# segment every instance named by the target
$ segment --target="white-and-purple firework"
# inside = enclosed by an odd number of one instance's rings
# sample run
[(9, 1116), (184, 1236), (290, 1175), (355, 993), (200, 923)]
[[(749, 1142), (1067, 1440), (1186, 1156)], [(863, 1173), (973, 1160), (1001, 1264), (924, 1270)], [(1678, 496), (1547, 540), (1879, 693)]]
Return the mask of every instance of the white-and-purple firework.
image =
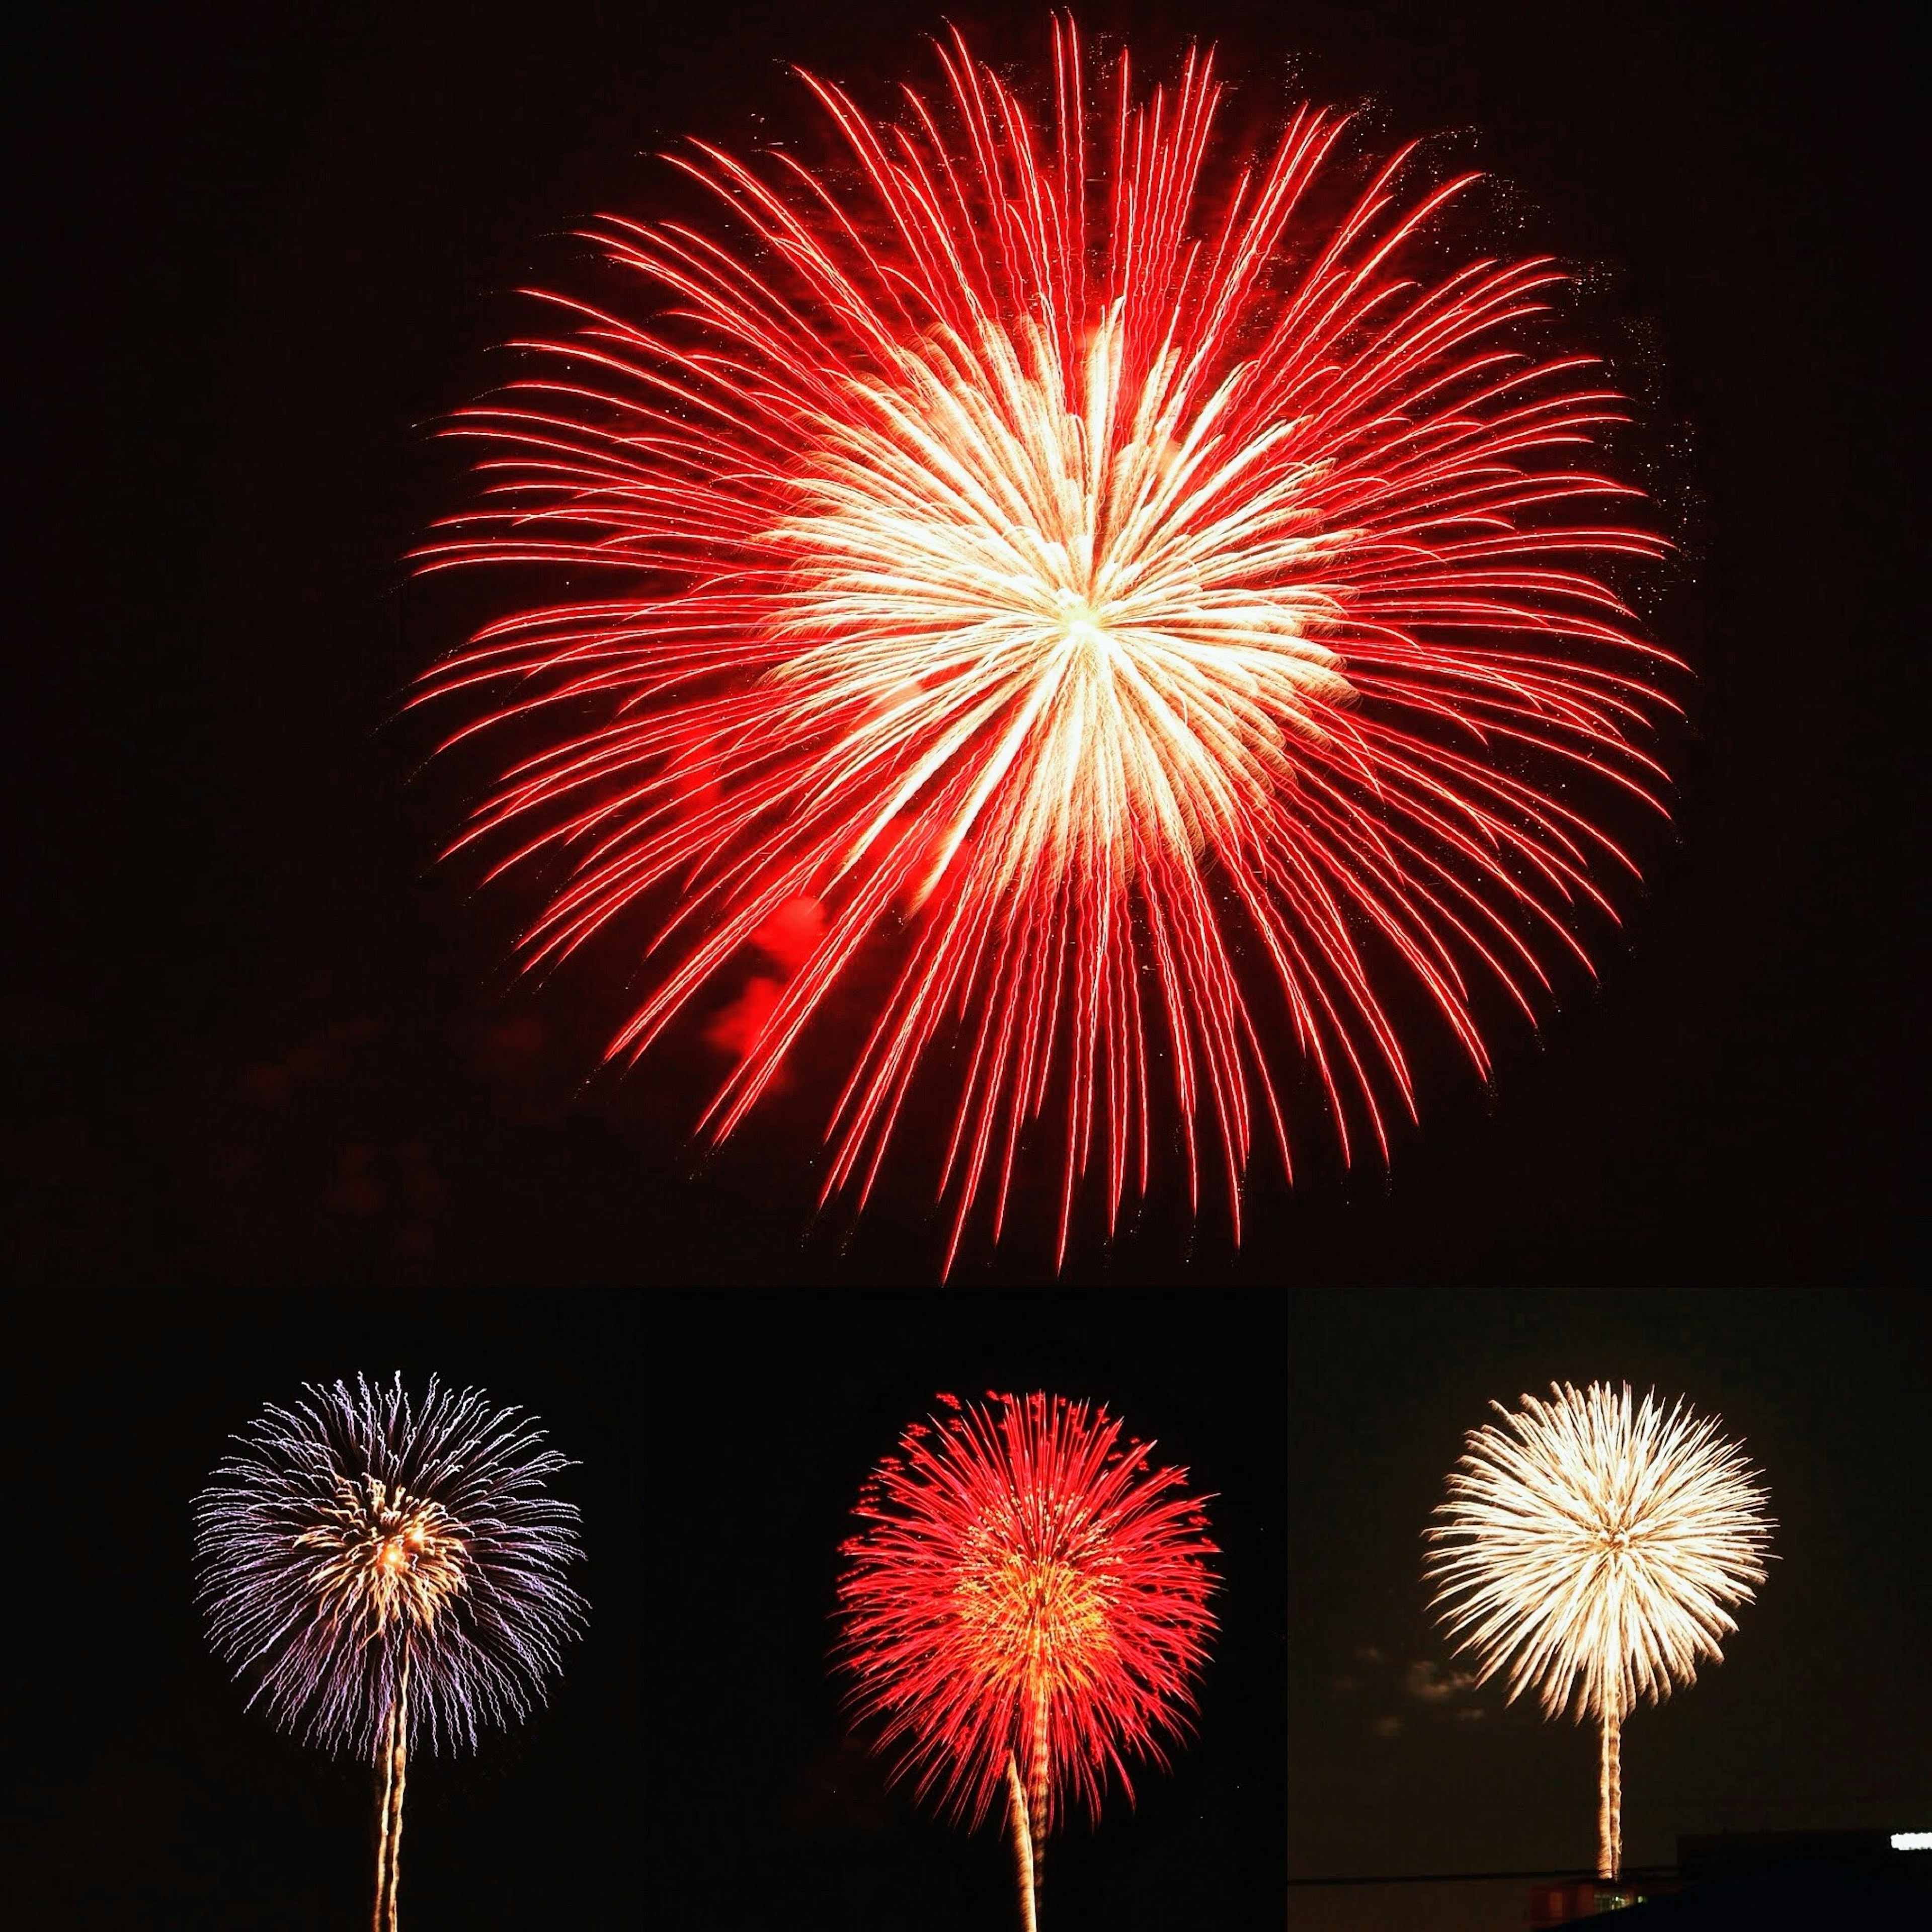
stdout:
[(421, 1400), (412, 1400), (398, 1376), (389, 1385), (307, 1384), (292, 1406), (270, 1406), (249, 1425), (196, 1501), (196, 1556), (212, 1646), (278, 1724), (326, 1748), (376, 1757), (407, 1667), (409, 1743), (474, 1748), (481, 1728), (520, 1720), (561, 1668), (562, 1647), (581, 1628), (586, 1606), (566, 1576), (581, 1556), (576, 1509), (548, 1492), (548, 1480), (568, 1465), (532, 1420), (515, 1408), (497, 1408), (480, 1390), (449, 1390), (433, 1378)]
[(376, 1932), (393, 1932), (406, 1759), (419, 1739), (434, 1749), (475, 1746), (482, 1728), (520, 1720), (561, 1669), (564, 1646), (582, 1629), (587, 1606), (567, 1576), (581, 1557), (576, 1509), (549, 1493), (548, 1480), (568, 1464), (522, 1411), (496, 1407), (481, 1390), (444, 1389), (433, 1376), (420, 1400), (406, 1393), (399, 1375), (387, 1386), (308, 1384), (291, 1406), (269, 1406), (242, 1434), (196, 1501), (196, 1556), (212, 1646), (277, 1723), (313, 1742), (370, 1758), (382, 1777), (375, 1913)]

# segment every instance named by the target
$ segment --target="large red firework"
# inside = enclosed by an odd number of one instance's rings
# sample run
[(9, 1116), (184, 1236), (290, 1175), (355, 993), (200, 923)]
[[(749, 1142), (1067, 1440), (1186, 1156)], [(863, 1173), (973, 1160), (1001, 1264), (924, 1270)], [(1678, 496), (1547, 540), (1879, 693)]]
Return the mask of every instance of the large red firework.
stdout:
[(1214, 1622), (1207, 1604), (1215, 1583), (1202, 1502), (1184, 1489), (1185, 1471), (1150, 1466), (1150, 1445), (1121, 1439), (1122, 1424), (1088, 1405), (1037, 1394), (988, 1396), (986, 1409), (941, 1396), (954, 1412), (938, 1424), (915, 1424), (870, 1478), (856, 1507), (864, 1528), (843, 1546), (842, 1661), (850, 1676), (854, 1712), (878, 1723), (882, 1746), (899, 1751), (920, 1791), (970, 1825), (982, 1822), (1004, 1787), (1024, 1798), (1024, 1838), (1030, 1848), (1059, 1825), (1070, 1799), (1096, 1816), (1112, 1776), (1132, 1796), (1130, 1758), (1165, 1762), (1161, 1742), (1184, 1727)]
[(849, 1078), (830, 1100), (825, 1191), (867, 1192), (922, 1070), (947, 1096), (938, 1196), (950, 1202), (947, 1265), (982, 1197), (998, 1239), (1024, 1133), (1038, 1136), (1057, 1192), (1062, 1256), (1081, 1178), (1097, 1170), (1110, 1232), (1130, 1181), (1144, 1191), (1157, 1130), (1177, 1129), (1192, 1200), (1204, 1156), (1221, 1168), (1238, 1239), (1240, 1185), (1258, 1130), (1289, 1164), (1284, 1069), (1312, 1066), (1347, 1157), (1365, 1126), (1386, 1158), (1385, 1112), (1415, 1111), (1412, 1074), (1388, 1003), (1406, 982), (1486, 1074), (1485, 982), (1534, 1018), (1555, 953), (1588, 964), (1579, 926), (1614, 914), (1600, 874), (1630, 862), (1588, 814), (1618, 790), (1652, 803), (1663, 771), (1646, 748), (1665, 664), (1601, 574), (1607, 560), (1666, 548), (1614, 510), (1639, 493), (1578, 463), (1621, 406), (1585, 357), (1542, 352), (1523, 332), (1563, 277), (1547, 259), (1442, 265), (1426, 231), (1473, 176), (1419, 187), (1411, 149), (1333, 205), (1343, 117), (1304, 107), (1269, 152), (1222, 152), (1211, 58), (1190, 55), (1174, 86), (1136, 100), (1124, 56), (1103, 88), (1066, 24), (1054, 28), (1050, 102), (1039, 114), (952, 38), (938, 105), (910, 92), (890, 126), (809, 76), (848, 158), (818, 174), (782, 153), (752, 166), (701, 144), (676, 164), (723, 204), (723, 224), (603, 220), (596, 238), (651, 296), (628, 315), (553, 295), (574, 332), (521, 344), (542, 365), (452, 426), (488, 446), (483, 497), (422, 554), (425, 568), (485, 562), (552, 566), (610, 585), (503, 618), (428, 678), (428, 694), (500, 693), (483, 722), (536, 721), (548, 743), (510, 771), (468, 835), (510, 841), (503, 862), (560, 857), (566, 878), (526, 937), (532, 964), (554, 962), (629, 914), (646, 922), (649, 988), (609, 1050), (633, 1058), (689, 1010), (736, 1058), (704, 1120), (722, 1138), (770, 1089), (814, 1018), (851, 1038)]

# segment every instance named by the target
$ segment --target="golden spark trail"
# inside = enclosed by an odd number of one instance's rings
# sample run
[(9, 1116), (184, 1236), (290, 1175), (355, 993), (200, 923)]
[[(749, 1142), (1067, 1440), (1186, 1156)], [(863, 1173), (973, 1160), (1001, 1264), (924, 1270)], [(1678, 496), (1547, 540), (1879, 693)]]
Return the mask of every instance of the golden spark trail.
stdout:
[(381, 1756), (384, 1778), (380, 1811), (375, 1897), (372, 1914), (372, 1932), (384, 1932), (384, 1914), (388, 1892), (392, 1805), (394, 1796), (396, 1765), (395, 1748), (398, 1713), (394, 1703), (391, 1703), (385, 1723)]
[(1600, 1767), (1598, 1876), (1614, 1880), (1619, 1874), (1622, 1863), (1621, 1755), (1622, 1714), (1614, 1708), (1605, 1712), (1600, 1720)]
[(1028, 1687), (1033, 1713), (1028, 1794), (1031, 1838), (1042, 1842), (1048, 1828), (1048, 1802), (1052, 1783), (1049, 1749), (1049, 1692), (1042, 1675)]
[(397, 1932), (400, 1839), (406, 1762), (408, 1717), (408, 1668), (406, 1658), (386, 1728), (382, 1757), (384, 1777), (377, 1858), (376, 1897), (373, 1918), (374, 1932)]
[(394, 1803), (389, 1814), (386, 1900), (378, 1902), (382, 1916), (380, 1932), (397, 1932), (400, 1864), (400, 1843), (402, 1833), (407, 1757), (409, 1666), (406, 1648), (404, 1667), (396, 1696), (392, 1756), (394, 1786)]

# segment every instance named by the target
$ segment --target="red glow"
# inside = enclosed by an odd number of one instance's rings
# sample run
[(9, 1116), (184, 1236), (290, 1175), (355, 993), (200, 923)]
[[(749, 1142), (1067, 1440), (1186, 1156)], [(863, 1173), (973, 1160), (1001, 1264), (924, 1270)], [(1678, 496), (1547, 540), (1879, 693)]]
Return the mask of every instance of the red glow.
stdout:
[(1215, 1584), (1201, 1503), (1180, 1488), (1184, 1471), (1148, 1468), (1146, 1444), (1120, 1442), (1121, 1424), (1085, 1405), (1037, 1394), (991, 1396), (988, 1409), (941, 1397), (954, 1412), (942, 1423), (914, 1425), (869, 1480), (856, 1510), (866, 1527), (843, 1547), (842, 1658), (852, 1678), (854, 1711), (879, 1723), (885, 1747), (899, 1749), (922, 1793), (976, 1826), (999, 1799), (1010, 1756), (1022, 1770), (1036, 1840), (1054, 1829), (1070, 1798), (1097, 1816), (1106, 1784), (1116, 1775), (1131, 1798), (1129, 1759), (1165, 1762), (1160, 1742), (1184, 1728), (1214, 1622), (1206, 1605)]
[(823, 938), (827, 920), (822, 901), (801, 893), (780, 904), (752, 936), (752, 943), (787, 973), (795, 972), (812, 956)]
[(778, 1009), (783, 991), (782, 982), (768, 975), (755, 975), (747, 982), (741, 993), (711, 1020), (706, 1029), (705, 1037), (710, 1045), (741, 1058), (752, 1050)]
[(496, 695), (484, 719), (556, 720), (550, 747), (511, 771), (466, 837), (509, 838), (502, 864), (562, 852), (574, 869), (525, 938), (531, 964), (552, 963), (627, 914), (656, 920), (652, 986), (609, 1050), (632, 1059), (746, 958), (777, 966), (710, 1029), (739, 1055), (703, 1119), (722, 1138), (778, 1081), (788, 1053), (862, 956), (891, 959), (830, 1107), (825, 1190), (866, 1195), (922, 1068), (955, 1083), (937, 1188), (950, 1202), (948, 1266), (978, 1202), (998, 1239), (1024, 1134), (1054, 1176), (1062, 1256), (1080, 1182), (1094, 1175), (1112, 1231), (1129, 1186), (1146, 1188), (1159, 1121), (1177, 1120), (1192, 1200), (1204, 1159), (1218, 1168), (1238, 1238), (1240, 1180), (1258, 1136), (1290, 1161), (1280, 1084), (1298, 1058), (1313, 1069), (1346, 1156), (1416, 1103), (1408, 1061), (1384, 1004), (1390, 974), (1420, 989), (1480, 1073), (1479, 987), (1500, 988), (1532, 1022), (1552, 954), (1588, 962), (1578, 920), (1615, 916), (1603, 877), (1630, 863), (1587, 815), (1592, 790), (1655, 802), (1658, 652), (1592, 567), (1666, 546), (1606, 513), (1637, 493), (1584, 466), (1592, 440), (1622, 410), (1585, 357), (1539, 358), (1520, 333), (1562, 277), (1547, 260), (1441, 265), (1420, 238), (1471, 177), (1420, 188), (1405, 150), (1338, 219), (1310, 212), (1346, 119), (1304, 108), (1268, 154), (1220, 154), (1210, 60), (1136, 104), (1125, 62), (1102, 88), (1066, 25), (1054, 30), (1052, 110), (1042, 125), (957, 38), (940, 50), (949, 96), (881, 128), (834, 87), (808, 80), (850, 152), (855, 184), (830, 185), (781, 153), (754, 168), (704, 146), (677, 164), (726, 205), (718, 232), (607, 219), (596, 239), (652, 292), (636, 316), (550, 295), (574, 332), (524, 345), (544, 365), (456, 424), (487, 450), (482, 500), (422, 554), (423, 566), (539, 562), (604, 588), (503, 618), (428, 678), (428, 694)]

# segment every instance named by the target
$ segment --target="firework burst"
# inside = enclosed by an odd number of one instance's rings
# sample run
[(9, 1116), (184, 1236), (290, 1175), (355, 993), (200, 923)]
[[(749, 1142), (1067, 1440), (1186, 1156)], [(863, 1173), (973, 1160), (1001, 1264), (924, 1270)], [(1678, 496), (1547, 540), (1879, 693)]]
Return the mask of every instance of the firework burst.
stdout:
[(405, 1394), (399, 1376), (390, 1387), (308, 1384), (292, 1407), (270, 1406), (250, 1425), (196, 1503), (197, 1564), (212, 1645), (278, 1724), (317, 1744), (371, 1759), (383, 1777), (374, 1922), (376, 1932), (394, 1932), (404, 1783), (411, 1748), (475, 1748), (481, 1728), (520, 1721), (560, 1668), (562, 1647), (581, 1628), (586, 1606), (566, 1576), (580, 1557), (574, 1509), (547, 1493), (547, 1479), (568, 1465), (520, 1411), (495, 1408), (479, 1390), (449, 1391), (433, 1378), (420, 1401)]
[(1585, 357), (1542, 354), (1522, 332), (1564, 277), (1546, 260), (1439, 266), (1424, 233), (1474, 176), (1418, 188), (1412, 151), (1393, 156), (1340, 214), (1323, 213), (1346, 118), (1304, 108), (1266, 153), (1220, 143), (1211, 58), (1189, 56), (1176, 86), (1137, 98), (1124, 56), (1108, 89), (1060, 23), (1043, 116), (952, 39), (938, 105), (908, 91), (898, 124), (878, 124), (836, 88), (807, 77), (847, 157), (820, 175), (779, 154), (754, 166), (700, 145), (676, 164), (717, 198), (724, 224), (602, 222), (596, 242), (649, 296), (631, 313), (548, 295), (574, 331), (519, 344), (541, 367), (452, 425), (486, 448), (482, 499), (418, 555), (422, 568), (514, 562), (608, 584), (492, 623), (424, 686), (544, 735), (480, 812), (468, 837), (503, 841), (502, 864), (560, 863), (562, 882), (525, 938), (530, 964), (551, 965), (620, 920), (651, 922), (646, 993), (608, 1050), (628, 1062), (694, 1007), (736, 1057), (704, 1121), (720, 1139), (741, 1122), (842, 986), (855, 1051), (830, 1111), (824, 1191), (867, 1193), (922, 1070), (952, 1085), (937, 1187), (950, 1205), (947, 1267), (979, 1202), (999, 1239), (1023, 1135), (1042, 1136), (1063, 1258), (1082, 1177), (1096, 1178), (1109, 1232), (1171, 1124), (1196, 1203), (1204, 1162), (1219, 1169), (1238, 1239), (1240, 1182), (1258, 1136), (1291, 1168), (1282, 1068), (1311, 1066), (1346, 1156), (1415, 1104), (1410, 1064), (1384, 1001), (1397, 982), (1416, 988), (1481, 1073), (1485, 984), (1533, 1020), (1555, 955), (1588, 963), (1583, 928), (1613, 915), (1604, 877), (1630, 863), (1588, 815), (1593, 797), (1655, 798), (1664, 774), (1646, 748), (1664, 664), (1600, 572), (1666, 546), (1614, 514), (1635, 492), (1582, 460), (1622, 406)]
[(970, 1826), (978, 1826), (1004, 1795), (1012, 1822), (1025, 1922), (1032, 1925), (1034, 1859), (1072, 1802), (1097, 1818), (1106, 1786), (1115, 1776), (1132, 1802), (1130, 1758), (1165, 1764), (1162, 1741), (1183, 1733), (1214, 1622), (1207, 1602), (1216, 1585), (1202, 1502), (1184, 1490), (1185, 1471), (1150, 1467), (1150, 1444), (1121, 1441), (1122, 1424), (1085, 1404), (1038, 1395), (989, 1395), (984, 1409), (946, 1396), (946, 1420), (914, 1425), (868, 1480), (856, 1508), (864, 1528), (842, 1547), (841, 1658), (855, 1715), (873, 1721), (924, 1796)]
[(1547, 1714), (1594, 1718), (1600, 1728), (1599, 1874), (1613, 1879), (1622, 1867), (1620, 1729), (1640, 1699), (1660, 1702), (1677, 1684), (1694, 1682), (1699, 1660), (1721, 1661), (1720, 1639), (1737, 1628), (1730, 1612), (1763, 1581), (1771, 1528), (1765, 1492), (1740, 1447), (1719, 1436), (1717, 1418), (1700, 1418), (1680, 1400), (1667, 1410), (1653, 1394), (1634, 1406), (1630, 1390), (1594, 1383), (1582, 1390), (1554, 1384), (1549, 1402), (1526, 1395), (1515, 1413), (1494, 1404), (1504, 1421), (1472, 1432), (1430, 1537), (1429, 1570), (1447, 1628), (1478, 1662), (1479, 1682), (1506, 1675), (1510, 1700), (1534, 1690)]

